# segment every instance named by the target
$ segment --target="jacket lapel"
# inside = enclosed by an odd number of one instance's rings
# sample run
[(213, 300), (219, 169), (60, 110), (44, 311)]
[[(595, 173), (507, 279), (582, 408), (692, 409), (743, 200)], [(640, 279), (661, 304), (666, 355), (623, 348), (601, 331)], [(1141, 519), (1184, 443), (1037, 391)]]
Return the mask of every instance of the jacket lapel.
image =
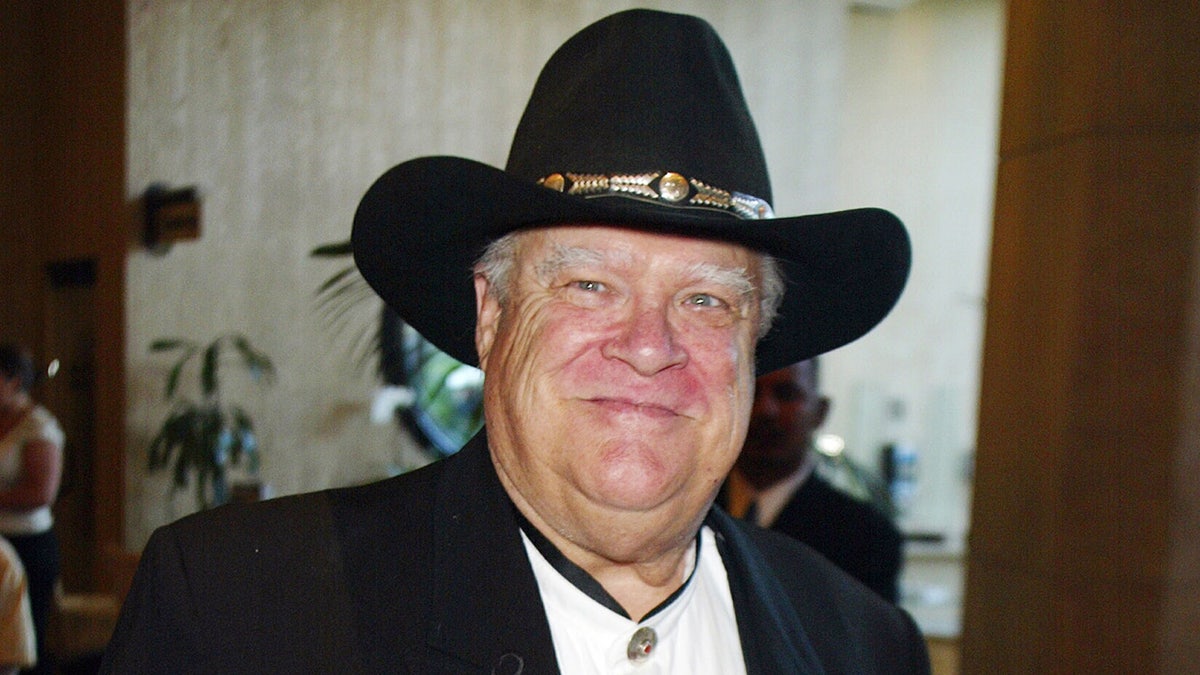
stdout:
[(705, 522), (715, 531), (719, 550), (728, 575), (747, 672), (751, 675), (768, 675), (776, 673), (820, 674), (825, 672), (794, 609), (789, 602), (787, 593), (765, 561), (727, 513), (714, 507)]
[(428, 637), (429, 646), (458, 660), (480, 667), (481, 671), (510, 674), (559, 673), (550, 631), (535, 579), (521, 541), (512, 506), (497, 477), (488, 452), (485, 434), (480, 433), (454, 457), (441, 479), (434, 510), (434, 586), (432, 590), (432, 617)]
[[(538, 588), (522, 543), (512, 506), (493, 468), (483, 431), (454, 456), (443, 461), (444, 467), (437, 484), (432, 511), (432, 568), (428, 593), (429, 611), (424, 651), (406, 653), (401, 658), (412, 673), (494, 673), (502, 675), (559, 674), (553, 642)], [(785, 590), (761, 554), (728, 514), (715, 507), (705, 521), (713, 528), (729, 580), (747, 672), (753, 675), (784, 673), (819, 674), (824, 672)]]

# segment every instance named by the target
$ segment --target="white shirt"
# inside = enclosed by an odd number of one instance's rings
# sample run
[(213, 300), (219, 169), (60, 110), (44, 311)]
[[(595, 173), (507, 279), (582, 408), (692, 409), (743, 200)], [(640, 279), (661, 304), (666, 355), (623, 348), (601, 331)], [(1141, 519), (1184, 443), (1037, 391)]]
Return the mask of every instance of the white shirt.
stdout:
[[(35, 404), (16, 426), (0, 440), (0, 488), (9, 488), (19, 479), (22, 468), (22, 458), (26, 443), (45, 439), (61, 449), (64, 443), (64, 434), (56, 419), (42, 406)], [(49, 530), (53, 523), (52, 509), (48, 505), (25, 511), (12, 511), (0, 510), (0, 534), (11, 535), (37, 534)]]
[[(522, 538), (537, 581), (550, 626), (558, 664), (564, 675), (600, 674), (613, 675), (666, 675), (676, 673), (726, 675), (742, 675), (746, 673), (728, 579), (712, 530), (705, 526), (699, 534), (700, 542), (694, 572), (685, 586), (672, 602), (641, 622), (634, 621), (598, 603), (560, 574), (541, 554), (523, 532)], [(650, 627), (658, 639), (646, 658), (631, 661), (627, 651), (634, 635), (641, 627)]]
[(36, 645), (33, 623), (27, 590), (27, 580), (18, 555), (7, 540), (0, 536), (0, 669), (9, 666), (29, 667), (36, 663)]

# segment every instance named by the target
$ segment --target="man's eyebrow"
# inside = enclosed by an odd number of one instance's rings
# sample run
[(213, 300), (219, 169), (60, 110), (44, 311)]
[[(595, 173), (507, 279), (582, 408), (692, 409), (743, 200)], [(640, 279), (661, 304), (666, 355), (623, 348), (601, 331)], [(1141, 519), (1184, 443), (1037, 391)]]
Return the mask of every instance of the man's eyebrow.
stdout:
[(563, 244), (554, 244), (550, 253), (534, 267), (538, 279), (545, 280), (551, 279), (564, 270), (591, 265), (597, 265), (609, 260), (628, 260), (630, 256), (627, 252), (611, 251), (604, 251), (578, 246), (570, 246)]
[(747, 269), (743, 267), (729, 267), (711, 263), (700, 262), (693, 265), (690, 270), (692, 276), (702, 283), (709, 283), (732, 289), (739, 297), (746, 298), (752, 296), (756, 288)]
[[(543, 281), (552, 279), (564, 270), (593, 265), (598, 265), (608, 261), (625, 262), (632, 257), (627, 251), (611, 250), (603, 251), (585, 247), (554, 244), (549, 254), (534, 267), (537, 277)], [(727, 267), (715, 263), (697, 262), (689, 268), (688, 273), (696, 282), (716, 285), (731, 289), (738, 297), (747, 298), (752, 296), (756, 288), (747, 269), (743, 267)]]

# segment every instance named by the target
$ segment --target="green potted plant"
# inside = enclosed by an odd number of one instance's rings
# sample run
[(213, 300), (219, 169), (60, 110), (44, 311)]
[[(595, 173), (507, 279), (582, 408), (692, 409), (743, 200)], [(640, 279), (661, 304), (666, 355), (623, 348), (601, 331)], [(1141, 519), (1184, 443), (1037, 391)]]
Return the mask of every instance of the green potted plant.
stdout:
[[(231, 363), (241, 364), (254, 382), (270, 383), (276, 370), (266, 354), (252, 346), (246, 337), (238, 333), (225, 333), (205, 345), (183, 338), (164, 338), (153, 341), (149, 348), (152, 353), (172, 352), (178, 355), (168, 372), (165, 385), (165, 397), (173, 405), (148, 448), (148, 467), (151, 472), (169, 468), (173, 471), (171, 492), (187, 487), (194, 477), (194, 488), (198, 506), (204, 509), (230, 501), (228, 469), (246, 460), (250, 473), (256, 472), (258, 465), (258, 443), (251, 417), (241, 406), (223, 401), (221, 387), (221, 366)], [(198, 399), (181, 393), (181, 382), (189, 364), (197, 359)]]
[[(397, 419), (414, 433), (419, 442), (438, 455), (450, 454), (461, 447), (483, 424), (482, 403), (482, 374), (475, 368), (461, 363), (434, 347), (386, 307), (372, 317), (374, 322), (365, 326), (355, 324), (360, 317), (355, 310), (366, 302), (379, 299), (352, 263), (342, 267), (324, 281), (317, 290), (318, 306), (330, 322), (343, 329), (355, 327), (355, 337), (348, 342), (356, 347), (354, 358), (361, 368), (376, 359), (380, 378), (388, 385), (404, 385), (412, 396), (398, 411)], [(311, 256), (321, 258), (343, 258), (352, 256), (351, 241), (340, 241), (319, 246), (310, 252)]]

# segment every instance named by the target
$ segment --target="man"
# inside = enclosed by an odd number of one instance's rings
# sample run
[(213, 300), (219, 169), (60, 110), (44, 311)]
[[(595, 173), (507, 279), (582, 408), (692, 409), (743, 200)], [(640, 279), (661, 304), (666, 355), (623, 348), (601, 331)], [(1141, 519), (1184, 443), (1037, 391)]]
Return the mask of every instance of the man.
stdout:
[(872, 506), (837, 489), (815, 472), (817, 460), (813, 448), (813, 434), (826, 421), (831, 401), (819, 392), (817, 359), (810, 359), (759, 377), (745, 445), (728, 479), (723, 500), (729, 512), (803, 541), (889, 601), (898, 601), (898, 578), (902, 563), (902, 536), (890, 518)]
[(410, 160), (385, 173), (365, 195), (355, 216), (353, 242), (358, 269), (388, 304), (443, 352), (484, 369), (485, 430), (449, 459), (386, 482), (210, 512), (163, 528), (149, 542), (106, 659), (109, 672), (695, 673), (928, 672), (924, 645), (911, 620), (794, 541), (745, 526), (709, 506), (743, 443), (755, 376), (856, 339), (886, 315), (904, 285), (910, 256), (906, 234), (896, 218), (878, 209), (771, 221), (765, 163), (728, 54), (710, 26), (692, 17), (637, 10), (614, 15), (580, 31), (551, 57), (535, 86), (503, 171), (464, 159), (437, 156)]

